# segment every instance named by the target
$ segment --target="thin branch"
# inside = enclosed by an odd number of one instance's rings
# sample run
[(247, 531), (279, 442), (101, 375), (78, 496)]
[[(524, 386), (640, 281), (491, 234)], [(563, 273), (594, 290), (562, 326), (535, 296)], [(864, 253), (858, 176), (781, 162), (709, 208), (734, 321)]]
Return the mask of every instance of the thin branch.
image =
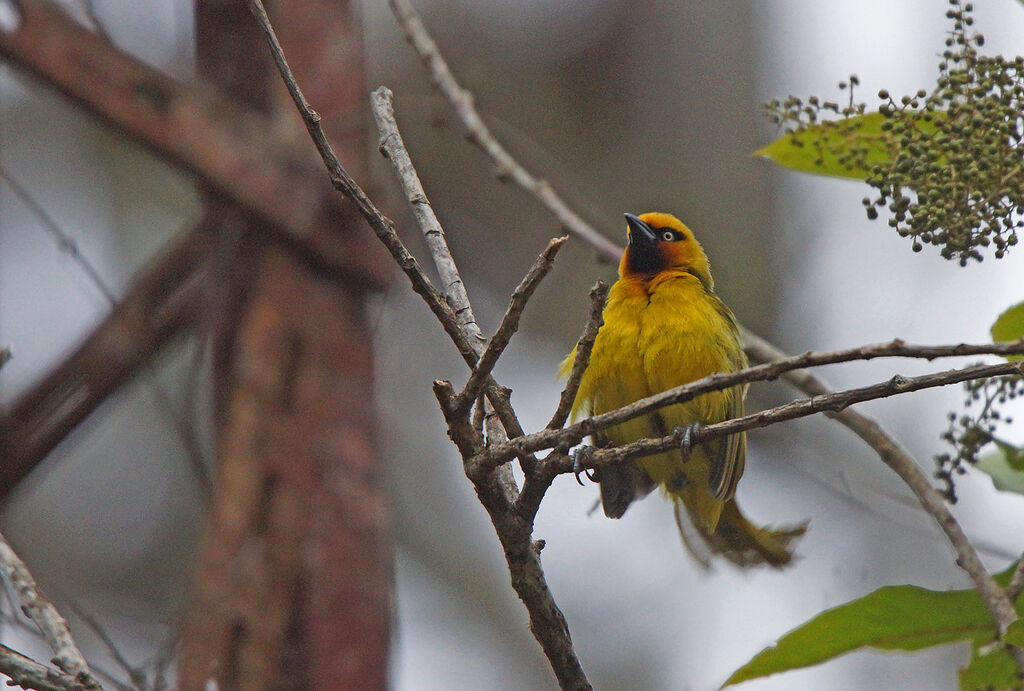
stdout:
[[(476, 367), (478, 359), (484, 352), (487, 339), (483, 336), (473, 311), (460, 274), (448, 247), (443, 229), (435, 215), (406, 149), (395, 119), (392, 93), (385, 87), (380, 87), (372, 94), (371, 104), (381, 135), (380, 150), (394, 165), (404, 192), (428, 245), (434, 264), (446, 287), (447, 305), (455, 312), (474, 357), (463, 351), (463, 355), (470, 367)], [(519, 437), (525, 433), (509, 401), (508, 389), (500, 388), (489, 374), (486, 379), (486, 393), (489, 404), (498, 416), (509, 437)], [(527, 454), (520, 461), (527, 475), (538, 461)]]
[(26, 566), (10, 546), (4, 537), (0, 534), (0, 572), (7, 583), (15, 590), (26, 613), (36, 624), (54, 652), (53, 663), (87, 689), (101, 689), (99, 682), (94, 677), (71, 635), (66, 622), (53, 605), (44, 597)]
[(392, 162), (418, 225), (422, 231), (429, 251), (437, 269), (449, 303), (472, 339), (476, 339), (482, 344), (485, 340), (474, 315), (464, 283), (448, 247), (444, 231), (434, 212), (400, 134), (394, 114), (393, 94), (387, 87), (381, 86), (371, 94), (371, 107), (380, 134), (379, 151)]
[(72, 602), (68, 602), (70, 609), (88, 626), (104, 645), (116, 664), (128, 677), (131, 682), (131, 688), (135, 691), (143, 691), (147, 683), (146, 674), (142, 670), (131, 665), (121, 652), (113, 639), (97, 619)]
[[(1001, 636), (1017, 617), (1012, 602), (987, 571), (972, 544), (950, 511), (943, 496), (932, 486), (931, 481), (911, 455), (883, 429), (877, 421), (857, 411), (848, 409), (826, 414), (855, 433), (878, 454), (879, 458), (903, 480), (915, 495), (924, 510), (934, 518), (957, 553), (957, 565), (967, 573), (977, 588)], [(808, 370), (798, 368), (783, 375), (787, 382), (810, 396), (830, 395), (832, 389)], [(770, 360), (779, 358), (783, 353), (768, 342), (752, 333), (744, 331), (748, 352), (753, 351), (752, 357)], [(1008, 646), (1019, 668), (1024, 670), (1024, 651), (1014, 646)]]
[(60, 250), (68, 254), (86, 275), (90, 281), (103, 296), (110, 305), (116, 305), (116, 297), (113, 291), (90, 261), (83, 256), (76, 240), (63, 230), (53, 217), (49, 215), (43, 206), (13, 177), (0, 165), (0, 180), (4, 181), (9, 189), (42, 224), (43, 228), (54, 238)]
[[(704, 378), (639, 400), (616, 410), (589, 418), (563, 429), (547, 429), (509, 441), (507, 445), (489, 448), (483, 455), (490, 456), (491, 463), (503, 463), (522, 453), (531, 453), (565, 444), (573, 446), (592, 433), (650, 413), (669, 405), (689, 401), (699, 395), (751, 382), (773, 380), (792, 371), (805, 372), (803, 368), (886, 356), (905, 357), (923, 357), (928, 359), (979, 354), (1007, 354), (1024, 353), (1024, 340), (1009, 343), (943, 346), (912, 346), (897, 340), (890, 343), (820, 353), (810, 352), (797, 356), (788, 357), (729, 373), (716, 373)], [(1004, 363), (993, 367), (1008, 367), (1008, 373), (1017, 371), (1012, 363)], [(881, 396), (871, 395), (851, 402), (860, 402)], [(895, 379), (877, 386), (894, 385)], [(909, 379), (897, 378), (904, 382), (911, 382), (921, 378)], [(945, 381), (934, 385), (942, 386), (955, 381)], [(890, 395), (905, 391), (895, 390)], [(808, 414), (821, 411), (812, 410)]]
[(25, 689), (33, 689), (39, 691), (79, 691), (84, 688), (81, 683), (72, 676), (41, 664), (0, 643), (0, 674), (10, 677), (11, 683)]
[(570, 208), (546, 180), (537, 178), (517, 162), (492, 134), (474, 106), (472, 94), (458, 83), (418, 15), (406, 0), (390, 0), (390, 5), (407, 39), (417, 52), (429, 71), (431, 80), (448, 101), (467, 130), (468, 139), (483, 150), (494, 163), (499, 179), (509, 179), (541, 201), (554, 215), (563, 228), (570, 233), (586, 240), (604, 258), (617, 261), (621, 254), (621, 248), (595, 230)]
[(482, 389), (498, 360), (518, 328), (520, 319), (527, 303), (541, 281), (551, 269), (555, 257), (568, 238), (568, 236), (552, 239), (537, 258), (521, 282), (513, 291), (509, 305), (498, 327), (471, 373), (463, 389), (456, 397), (455, 402), (459, 410), (468, 411), (469, 407)]
[[(908, 378), (900, 375), (873, 385), (801, 399), (776, 407), (710, 425), (691, 431), (690, 438), (692, 444), (701, 444), (722, 437), (820, 413), (837, 413), (854, 404), (967, 381), (1006, 375), (1024, 375), (1024, 362), (1018, 361), (951, 370)], [(597, 468), (678, 448), (682, 441), (681, 433), (675, 433), (656, 439), (645, 439), (619, 446), (595, 450), (587, 459), (585, 466)], [(572, 463), (569, 459), (559, 464), (559, 473), (574, 472)], [(558, 446), (565, 444), (574, 434), (565, 438)]]
[(607, 284), (599, 280), (590, 291), (591, 307), (586, 325), (577, 343), (573, 365), (565, 386), (560, 396), (559, 403), (546, 429), (561, 429), (565, 424), (570, 414), (584, 373), (589, 363), (592, 350), (599, 330), (603, 324), (603, 311), (609, 288)]

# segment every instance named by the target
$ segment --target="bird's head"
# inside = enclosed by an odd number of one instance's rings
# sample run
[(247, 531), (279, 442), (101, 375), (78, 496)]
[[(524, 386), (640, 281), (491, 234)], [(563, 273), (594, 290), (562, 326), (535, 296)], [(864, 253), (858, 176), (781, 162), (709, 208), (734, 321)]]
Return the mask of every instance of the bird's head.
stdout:
[(691, 230), (672, 214), (653, 212), (636, 216), (626, 213), (628, 245), (619, 266), (619, 275), (624, 278), (629, 277), (646, 281), (665, 271), (680, 271), (692, 274), (710, 291), (714, 288), (707, 257)]

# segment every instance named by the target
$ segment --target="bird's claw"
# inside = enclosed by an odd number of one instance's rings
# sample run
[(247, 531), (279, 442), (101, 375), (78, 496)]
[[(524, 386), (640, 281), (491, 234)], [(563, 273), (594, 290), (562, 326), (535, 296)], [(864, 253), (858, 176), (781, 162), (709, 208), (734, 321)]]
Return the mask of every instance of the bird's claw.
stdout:
[(585, 486), (580, 477), (581, 474), (585, 475), (587, 479), (593, 482), (594, 478), (593, 472), (589, 469), (585, 467), (585, 463), (591, 459), (594, 451), (593, 446), (582, 445), (572, 452), (571, 457), (573, 461), (573, 473), (579, 486)]
[(672, 433), (680, 440), (680, 447), (684, 459), (688, 460), (692, 452), (693, 444), (692, 438), (694, 433), (702, 428), (701, 423), (694, 423), (683, 427), (676, 427)]

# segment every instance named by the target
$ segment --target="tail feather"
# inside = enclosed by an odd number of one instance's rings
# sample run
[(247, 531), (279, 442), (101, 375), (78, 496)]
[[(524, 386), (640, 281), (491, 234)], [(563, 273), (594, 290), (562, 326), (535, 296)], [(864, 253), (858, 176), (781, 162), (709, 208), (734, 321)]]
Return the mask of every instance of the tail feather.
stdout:
[(743, 515), (734, 498), (726, 502), (717, 525), (713, 530), (709, 530), (698, 514), (677, 498), (675, 502), (675, 517), (684, 544), (697, 561), (705, 568), (709, 568), (712, 555), (721, 555), (738, 566), (749, 567), (765, 564), (778, 568), (784, 567), (792, 562), (794, 556), (790, 548), (806, 531), (808, 522), (776, 528), (761, 528), (752, 523)]

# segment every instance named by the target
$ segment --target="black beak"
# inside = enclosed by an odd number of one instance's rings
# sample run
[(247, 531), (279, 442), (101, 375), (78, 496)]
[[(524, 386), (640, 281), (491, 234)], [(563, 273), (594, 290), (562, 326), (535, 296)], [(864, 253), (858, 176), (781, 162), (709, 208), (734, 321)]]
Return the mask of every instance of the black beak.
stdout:
[(628, 213), (624, 214), (627, 221), (629, 232), (629, 244), (632, 246), (642, 246), (653, 247), (657, 242), (657, 235), (651, 227), (645, 222), (636, 216)]

